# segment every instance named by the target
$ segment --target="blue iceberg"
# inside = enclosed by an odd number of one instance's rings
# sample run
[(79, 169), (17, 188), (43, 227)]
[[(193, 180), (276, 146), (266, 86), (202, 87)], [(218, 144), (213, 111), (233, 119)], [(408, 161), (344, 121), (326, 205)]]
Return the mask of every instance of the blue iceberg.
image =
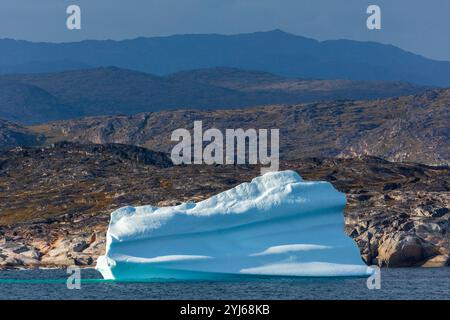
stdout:
[(331, 183), (320, 181), (304, 181), (294, 170), (268, 173), (198, 203), (186, 203), (171, 207), (142, 206), (138, 207), (123, 207), (113, 212), (107, 234), (106, 254), (98, 259), (96, 269), (100, 271), (105, 279), (125, 280), (130, 279), (217, 279), (229, 276), (252, 275), (324, 277), (343, 276), (367, 276), (373, 271), (362, 262), (358, 248), (351, 238), (344, 233), (344, 217), (343, 212), (346, 202), (345, 195), (335, 190)]

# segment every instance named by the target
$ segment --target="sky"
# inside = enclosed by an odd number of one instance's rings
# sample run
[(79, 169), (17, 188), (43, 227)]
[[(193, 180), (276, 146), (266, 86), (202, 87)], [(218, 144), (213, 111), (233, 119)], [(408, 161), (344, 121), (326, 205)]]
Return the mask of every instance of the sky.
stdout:
[[(348, 39), (364, 41), (375, 41), (394, 45), (415, 53), (439, 60), (450, 60), (450, 0), (259, 0), (0, 0), (0, 38), (9, 38), (36, 41), (58, 42), (77, 41), (87, 39), (113, 39), (118, 40), (146, 36), (162, 36), (176, 34), (199, 33), (209, 33), (232, 34), (280, 29), (291, 33), (321, 40), (338, 39)], [(75, 4), (81, 8), (81, 30), (67, 30), (66, 25), (66, 7)], [(366, 27), (367, 7), (373, 4), (381, 8), (381, 30), (370, 30)]]

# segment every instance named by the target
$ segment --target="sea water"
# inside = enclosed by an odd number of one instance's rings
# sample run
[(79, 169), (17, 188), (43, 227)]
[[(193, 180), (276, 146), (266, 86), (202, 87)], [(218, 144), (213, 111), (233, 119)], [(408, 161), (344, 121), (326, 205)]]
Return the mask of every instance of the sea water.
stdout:
[(381, 269), (381, 289), (368, 290), (365, 278), (308, 278), (286, 277), (244, 277), (230, 281), (167, 281), (127, 282), (105, 281), (98, 272), (93, 269), (81, 269), (81, 284), (80, 289), (68, 289), (67, 284), (68, 275), (65, 270), (12, 270), (0, 271), (0, 299), (153, 299), (292, 299), (296, 300), (315, 299), (450, 299), (450, 268), (410, 268), (394, 269)]

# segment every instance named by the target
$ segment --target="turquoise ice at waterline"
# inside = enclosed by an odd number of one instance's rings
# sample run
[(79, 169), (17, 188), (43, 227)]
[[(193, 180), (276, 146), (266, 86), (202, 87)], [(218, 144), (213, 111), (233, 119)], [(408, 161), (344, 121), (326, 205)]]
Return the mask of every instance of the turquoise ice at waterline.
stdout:
[(358, 248), (352, 239), (345, 234), (343, 209), (346, 203), (345, 195), (337, 191), (330, 183), (322, 181), (304, 181), (295, 171), (270, 172), (198, 203), (185, 203), (177, 206), (157, 208), (152, 206), (124, 207), (113, 212), (107, 233), (106, 253), (98, 259), (96, 268), (105, 279), (121, 280), (132, 279), (158, 279), (209, 280), (225, 276), (254, 275), (316, 277), (367, 276), (373, 271), (362, 262)]

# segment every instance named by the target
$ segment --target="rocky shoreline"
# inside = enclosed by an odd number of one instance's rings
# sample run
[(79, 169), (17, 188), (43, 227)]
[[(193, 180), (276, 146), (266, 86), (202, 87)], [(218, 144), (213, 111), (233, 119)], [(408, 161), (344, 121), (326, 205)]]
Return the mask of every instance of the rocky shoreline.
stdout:
[[(103, 254), (105, 249), (105, 236), (111, 211), (121, 206), (150, 204), (159, 206), (170, 205), (187, 201), (199, 201), (259, 175), (259, 168), (255, 166), (171, 166), (163, 155), (119, 145), (104, 147), (64, 143), (37, 149), (20, 149), (0, 153), (0, 268), (30, 268), (55, 267), (62, 268), (72, 265), (84, 267), (94, 267), (98, 256)], [(409, 163), (395, 163), (372, 157), (354, 159), (306, 158), (281, 163), (281, 169), (294, 169), (306, 180), (326, 180), (332, 182), (337, 189), (347, 194), (348, 202), (345, 213), (346, 231), (358, 244), (362, 259), (368, 264), (392, 267), (405, 267), (416, 266), (435, 267), (448, 266), (450, 262), (450, 167), (434, 167)]]

